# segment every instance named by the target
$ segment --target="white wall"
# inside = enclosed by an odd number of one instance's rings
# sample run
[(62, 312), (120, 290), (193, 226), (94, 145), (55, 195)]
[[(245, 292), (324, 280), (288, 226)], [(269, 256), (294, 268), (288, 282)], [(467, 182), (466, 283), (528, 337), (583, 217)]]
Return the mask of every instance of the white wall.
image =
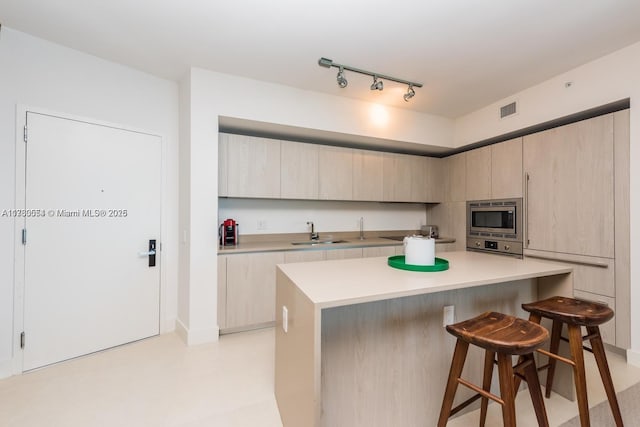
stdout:
[(180, 143), (189, 145), (190, 173), (191, 184), (190, 189), (189, 212), (183, 212), (189, 218), (181, 221), (182, 225), (189, 223), (189, 229), (179, 230), (189, 235), (188, 247), (189, 259), (181, 260), (181, 268), (189, 268), (189, 283), (181, 283), (180, 297), (186, 299), (184, 305), (189, 307), (187, 320), (180, 317), (180, 323), (189, 327), (185, 332), (189, 343), (205, 342), (217, 338), (216, 288), (217, 268), (213, 255), (217, 252), (217, 227), (218, 201), (217, 197), (218, 179), (217, 173), (218, 155), (218, 116), (224, 116), (322, 130), (440, 146), (451, 147), (453, 133), (452, 120), (399, 109), (383, 108), (389, 120), (385, 126), (371, 120), (371, 110), (377, 107), (370, 103), (326, 95), (258, 81), (193, 68), (185, 86), (190, 98), (190, 139)]
[[(306, 233), (311, 230), (306, 221), (313, 221), (317, 232), (322, 235), (330, 231), (341, 232), (358, 232), (361, 216), (365, 231), (378, 230), (419, 230), (422, 225), (426, 225), (426, 211), (425, 204), (398, 203), (354, 202), (286, 200), (232, 199), (221, 198), (219, 202), (218, 225), (228, 218), (232, 218), (238, 222), (240, 235), (247, 234), (300, 233)], [(264, 221), (265, 229), (258, 229), (258, 221)]]
[[(84, 117), (148, 131), (163, 136), (164, 187), (163, 196), (163, 262), (162, 268), (163, 284), (163, 331), (175, 326), (177, 290), (177, 278), (178, 112), (178, 88), (176, 83), (164, 80), (69, 49), (62, 47), (3, 26), (0, 33), (0, 209), (15, 209), (16, 104)], [(13, 329), (14, 249), (13, 220), (0, 217), (0, 377), (12, 374)]]
[[(626, 98), (631, 99), (630, 124), (631, 174), (630, 178), (631, 252), (631, 345), (633, 351), (629, 353), (629, 359), (640, 365), (640, 302), (640, 227), (634, 219), (640, 218), (640, 168), (634, 167), (640, 160), (640, 109), (638, 105), (640, 98), (640, 42), (572, 70), (456, 120), (455, 129), (455, 146), (461, 146), (512, 131)], [(519, 106), (519, 114), (500, 121), (498, 113), (499, 106), (517, 99)], [(565, 87), (565, 82), (573, 82), (569, 88)]]

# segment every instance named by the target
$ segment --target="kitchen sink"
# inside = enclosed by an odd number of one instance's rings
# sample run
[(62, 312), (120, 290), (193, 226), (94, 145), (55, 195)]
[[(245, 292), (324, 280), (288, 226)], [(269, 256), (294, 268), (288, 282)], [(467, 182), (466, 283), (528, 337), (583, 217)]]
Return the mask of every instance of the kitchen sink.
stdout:
[(330, 239), (326, 240), (313, 240), (303, 241), (293, 242), (290, 244), (295, 245), (307, 245), (326, 244), (333, 244), (344, 243), (348, 243), (348, 241), (344, 240), (339, 240)]

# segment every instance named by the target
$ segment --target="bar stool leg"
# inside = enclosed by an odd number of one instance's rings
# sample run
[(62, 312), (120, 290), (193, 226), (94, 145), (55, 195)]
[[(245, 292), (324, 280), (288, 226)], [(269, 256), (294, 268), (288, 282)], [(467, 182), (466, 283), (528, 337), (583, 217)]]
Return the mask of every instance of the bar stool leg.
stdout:
[[(557, 320), (553, 320), (550, 344), (550, 352), (554, 354), (558, 354), (562, 328), (563, 323)], [(545, 388), (545, 397), (550, 398), (554, 377), (555, 373), (556, 363), (557, 362), (555, 358), (549, 358), (548, 362), (549, 366), (547, 373), (546, 383)]]
[[(495, 358), (495, 352), (487, 350), (485, 353), (484, 371), (483, 378), (483, 390), (490, 391), (492, 379), (493, 369)], [(488, 402), (489, 399), (486, 397), (482, 397), (481, 402), (481, 406), (480, 421), (479, 426), (484, 427), (485, 425), (487, 412)]]
[(448, 419), (450, 415), (458, 383), (457, 379), (461, 376), (468, 349), (469, 343), (462, 340), (458, 339), (455, 348), (449, 375), (439, 419), (437, 426), (440, 427), (445, 427)]
[(524, 369), (524, 374), (527, 381), (529, 391), (537, 419), (539, 427), (549, 427), (549, 424), (542, 395), (538, 376), (533, 354), (527, 354), (521, 358), (531, 363)]
[(587, 327), (588, 335), (595, 336), (590, 341), (592, 349), (609, 402), (615, 422), (617, 427), (623, 427), (623, 423), (619, 406), (612, 380), (603, 344), (598, 326)]
[(585, 371), (581, 327), (579, 326), (568, 324), (569, 343), (571, 352), (571, 356), (575, 364), (573, 368), (574, 372), (574, 379), (576, 391), (580, 418), (581, 423), (581, 427), (590, 427), (590, 423), (588, 402)]
[(504, 427), (516, 427), (515, 408), (515, 399), (513, 389), (513, 371), (511, 354), (498, 353), (498, 364), (501, 398), (504, 402), (502, 406), (503, 422)]

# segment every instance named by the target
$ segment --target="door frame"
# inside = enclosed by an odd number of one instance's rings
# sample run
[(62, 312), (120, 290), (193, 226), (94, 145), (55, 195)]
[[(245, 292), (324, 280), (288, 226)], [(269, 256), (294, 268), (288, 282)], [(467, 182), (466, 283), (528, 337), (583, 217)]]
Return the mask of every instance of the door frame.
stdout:
[[(33, 107), (22, 104), (16, 104), (15, 167), (15, 196), (14, 205), (17, 210), (25, 207), (26, 191), (26, 164), (24, 134), (28, 112), (56, 117), (145, 134), (160, 138), (161, 149), (160, 234), (158, 238), (160, 254), (160, 283), (159, 330), (161, 334), (170, 330), (167, 320), (167, 268), (162, 268), (166, 264), (166, 251), (162, 250), (162, 245), (164, 238), (168, 233), (166, 229), (167, 225), (165, 220), (167, 207), (165, 189), (167, 188), (166, 165), (167, 158), (166, 153), (167, 148), (165, 138), (157, 133), (126, 125), (108, 122), (92, 118), (54, 111), (45, 108)], [(23, 365), (24, 354), (21, 345), (21, 334), (24, 330), (25, 256), (25, 247), (22, 243), (22, 231), (24, 224), (24, 218), (14, 218), (14, 254), (13, 337), (12, 374), (18, 375), (23, 373)]]

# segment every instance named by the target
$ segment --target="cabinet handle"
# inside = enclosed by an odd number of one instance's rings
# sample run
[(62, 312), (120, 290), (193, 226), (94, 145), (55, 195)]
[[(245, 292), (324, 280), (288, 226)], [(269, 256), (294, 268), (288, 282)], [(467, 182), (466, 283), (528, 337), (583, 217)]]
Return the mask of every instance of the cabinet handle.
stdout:
[(525, 248), (528, 248), (530, 243), (528, 232), (529, 230), (529, 212), (528, 208), (529, 202), (529, 182), (530, 176), (528, 172), (525, 172), (525, 186), (524, 193), (525, 201), (524, 199), (525, 207)]
[(561, 262), (571, 264), (581, 265), (602, 268), (609, 268), (609, 264), (604, 262), (592, 261), (588, 261), (570, 260), (548, 256), (533, 254), (525, 254), (525, 257), (546, 260)]

